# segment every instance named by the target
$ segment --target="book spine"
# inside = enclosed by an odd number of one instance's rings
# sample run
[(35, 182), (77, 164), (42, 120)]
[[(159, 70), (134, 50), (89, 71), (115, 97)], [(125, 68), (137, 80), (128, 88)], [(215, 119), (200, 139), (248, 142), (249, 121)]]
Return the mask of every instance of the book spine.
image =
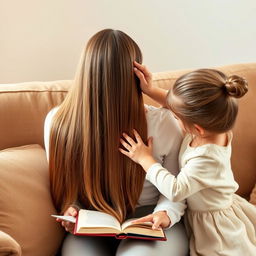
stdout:
[(115, 237), (117, 239), (126, 239), (128, 237), (127, 234), (123, 233), (119, 234), (116, 234)]

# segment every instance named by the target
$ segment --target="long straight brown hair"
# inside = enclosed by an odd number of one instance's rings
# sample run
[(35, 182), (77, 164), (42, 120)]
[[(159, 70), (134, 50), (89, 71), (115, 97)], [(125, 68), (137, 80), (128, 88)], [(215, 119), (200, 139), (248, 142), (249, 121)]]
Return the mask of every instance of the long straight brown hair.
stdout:
[(136, 43), (127, 35), (121, 31), (107, 29), (99, 32), (90, 39), (82, 55), (73, 86), (60, 106), (52, 122), (50, 137), (49, 162), (51, 191), (54, 203), (58, 211), (63, 213), (69, 205), (77, 201), (84, 207), (88, 209), (94, 209), (108, 213), (116, 217), (119, 221), (123, 221), (135, 208), (143, 186), (145, 175), (140, 166), (134, 163), (119, 152), (121, 132), (126, 132), (132, 135), (132, 128), (137, 129), (145, 142), (147, 138), (147, 126), (143, 101), (138, 79), (134, 76), (133, 61), (142, 62), (142, 54)]

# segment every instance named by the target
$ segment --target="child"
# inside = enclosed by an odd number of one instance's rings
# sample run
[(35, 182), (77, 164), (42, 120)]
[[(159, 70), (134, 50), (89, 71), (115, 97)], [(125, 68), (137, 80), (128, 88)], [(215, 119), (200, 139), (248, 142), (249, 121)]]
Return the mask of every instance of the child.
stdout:
[(181, 147), (179, 159), (180, 165), (180, 172), (176, 177), (156, 162), (152, 155), (152, 139), (149, 139), (148, 146), (143, 143), (138, 133), (133, 131), (137, 142), (124, 133), (125, 140), (121, 139), (121, 143), (126, 150), (120, 149), (122, 153), (141, 165), (147, 173), (146, 178), (156, 186), (160, 192), (172, 201), (187, 199), (188, 208), (185, 217), (185, 221), (190, 239), (190, 255), (211, 256), (238, 256), (242, 255), (251, 256), (256, 256), (256, 207), (234, 193), (239, 188), (234, 179), (230, 164), (232, 134), (231, 130), (236, 119), (238, 108), (236, 98), (242, 97), (248, 90), (247, 82), (243, 78), (236, 76), (226, 77), (222, 72), (211, 69), (203, 69), (194, 71), (184, 75), (177, 80), (173, 87), (168, 93), (162, 89), (153, 87), (151, 75), (144, 66), (135, 63), (135, 73), (140, 78), (142, 91), (155, 100), (169, 108), (186, 134)]

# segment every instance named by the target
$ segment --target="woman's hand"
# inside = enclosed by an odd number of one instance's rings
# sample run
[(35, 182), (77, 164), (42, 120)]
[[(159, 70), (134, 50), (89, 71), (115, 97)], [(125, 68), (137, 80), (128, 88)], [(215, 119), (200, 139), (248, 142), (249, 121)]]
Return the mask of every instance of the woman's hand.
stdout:
[(138, 219), (132, 222), (133, 223), (147, 222), (151, 222), (153, 223), (152, 228), (153, 229), (166, 228), (170, 226), (171, 222), (170, 218), (169, 217), (166, 212), (167, 211), (159, 211), (152, 214), (150, 214), (144, 217)]
[(136, 130), (133, 130), (137, 142), (136, 142), (130, 137), (127, 134), (123, 133), (123, 137), (124, 137), (126, 141), (124, 141), (121, 137), (120, 141), (123, 146), (126, 150), (119, 148), (120, 152), (122, 153), (131, 159), (135, 162), (141, 165), (146, 172), (152, 164), (156, 163), (156, 162), (152, 155), (152, 144), (153, 146), (152, 138), (149, 138), (148, 142), (148, 146), (145, 145), (142, 140), (140, 136), (137, 132)]
[(145, 94), (150, 95), (152, 88), (153, 88), (152, 83), (152, 75), (145, 66), (144, 66), (140, 64), (135, 61), (134, 62), (134, 71), (136, 75), (139, 79), (140, 81), (140, 85), (141, 89)]
[[(61, 224), (65, 229), (68, 232), (73, 233), (75, 225), (76, 224), (67, 221), (63, 221), (57, 218), (56, 221), (61, 222)], [(78, 212), (76, 208), (72, 207), (70, 207), (65, 211), (64, 216), (71, 216), (76, 217)]]

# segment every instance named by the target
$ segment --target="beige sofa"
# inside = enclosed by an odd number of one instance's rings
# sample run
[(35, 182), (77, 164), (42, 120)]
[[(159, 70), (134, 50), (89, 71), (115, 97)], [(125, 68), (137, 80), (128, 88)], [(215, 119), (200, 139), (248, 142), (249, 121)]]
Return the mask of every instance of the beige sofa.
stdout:
[[(63, 230), (50, 215), (55, 213), (49, 190), (48, 171), (43, 142), (43, 125), (45, 116), (50, 109), (61, 103), (73, 81), (54, 81), (52, 82), (35, 82), (0, 85), (0, 213), (0, 255), (17, 255), (34, 256), (45, 256), (56, 255), (65, 234)], [(240, 111), (234, 131), (232, 164), (235, 177), (240, 186), (238, 193), (248, 199), (251, 191), (256, 182), (255, 168), (256, 164), (255, 152), (256, 148), (256, 121), (255, 117), (256, 109), (255, 97), (256, 93), (256, 63), (223, 66), (218, 68), (229, 74), (237, 74), (246, 78), (249, 83), (249, 92), (240, 102)], [(186, 70), (154, 73), (154, 85), (165, 88), (169, 88), (179, 76)], [(144, 102), (154, 104), (150, 99), (146, 98)]]

